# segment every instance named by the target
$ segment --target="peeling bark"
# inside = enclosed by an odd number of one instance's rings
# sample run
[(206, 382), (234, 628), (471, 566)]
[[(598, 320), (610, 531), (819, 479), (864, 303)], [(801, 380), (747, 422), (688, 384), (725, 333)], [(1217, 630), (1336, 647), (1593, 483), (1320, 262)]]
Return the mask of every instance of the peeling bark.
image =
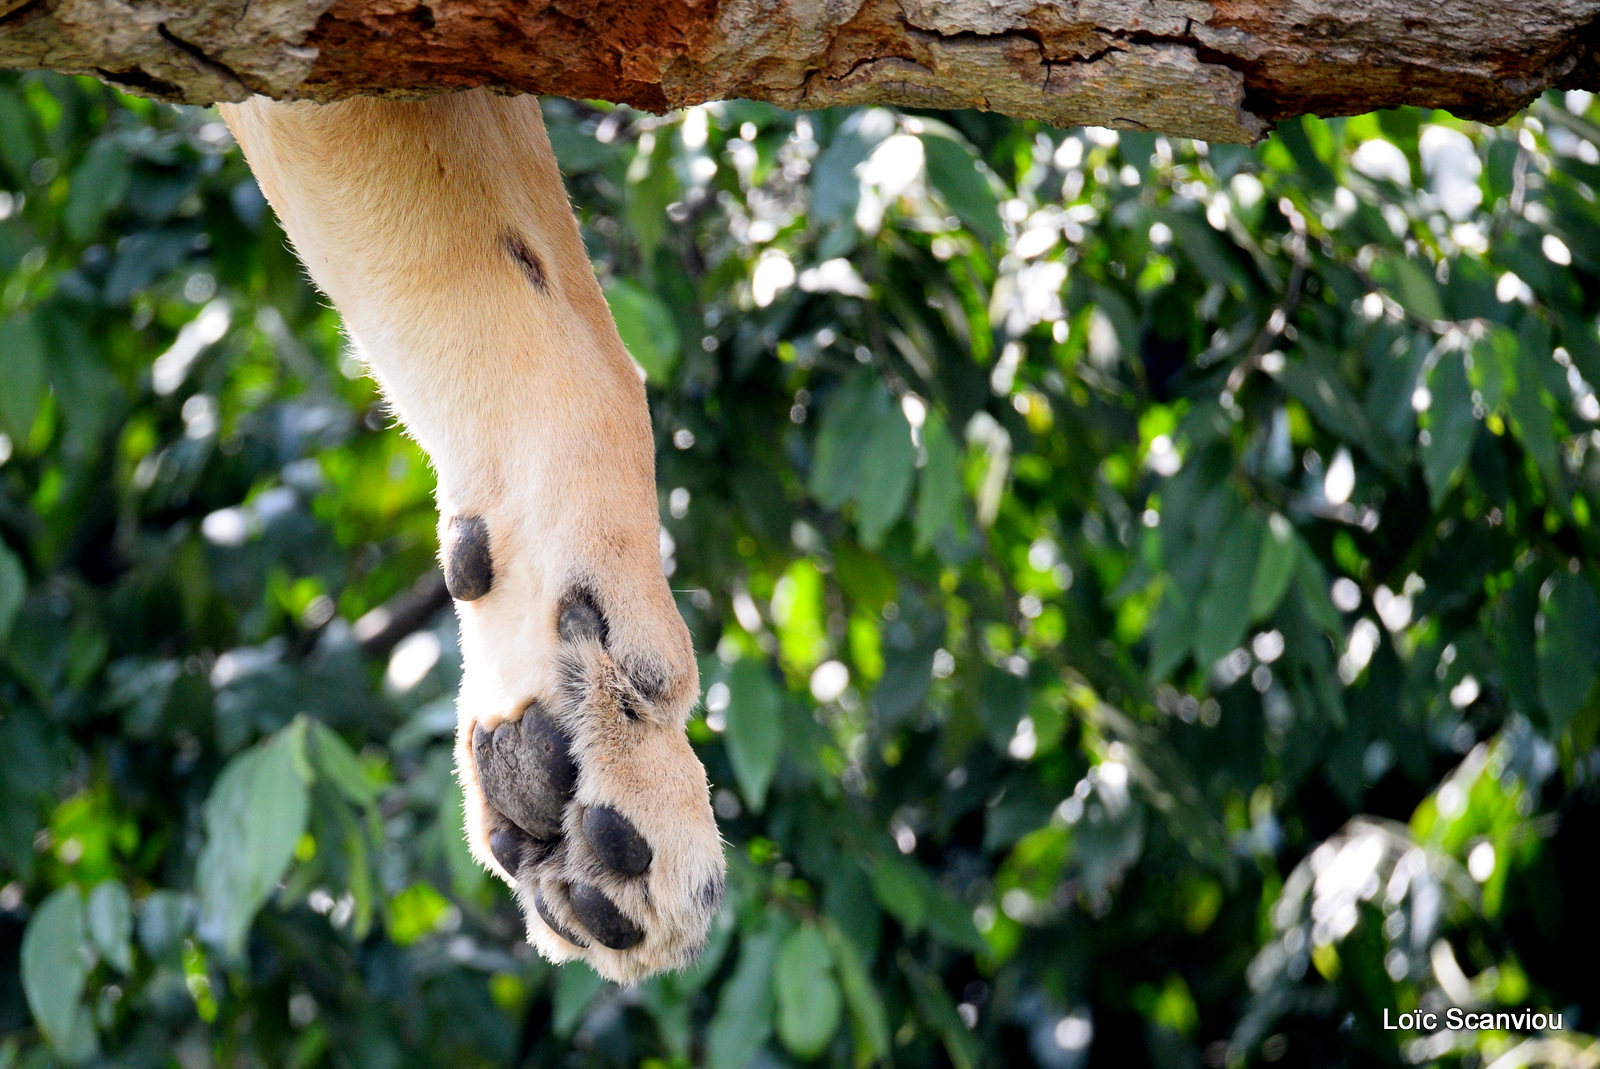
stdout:
[(1412, 0), (549, 0), (0, 0), (0, 64), (93, 74), (147, 95), (193, 103), (241, 99), (251, 92), (325, 100), (360, 94), (415, 95), (476, 86), (609, 100), (657, 111), (717, 99), (756, 98), (794, 109), (865, 103), (990, 110), (1060, 125), (1097, 124), (1230, 141), (1255, 141), (1276, 121), (1301, 114), (1338, 115), (1409, 104), (1446, 108), (1465, 117), (1501, 122), (1548, 87), (1600, 89), (1600, 0), (1466, 0), (1448, 5)]

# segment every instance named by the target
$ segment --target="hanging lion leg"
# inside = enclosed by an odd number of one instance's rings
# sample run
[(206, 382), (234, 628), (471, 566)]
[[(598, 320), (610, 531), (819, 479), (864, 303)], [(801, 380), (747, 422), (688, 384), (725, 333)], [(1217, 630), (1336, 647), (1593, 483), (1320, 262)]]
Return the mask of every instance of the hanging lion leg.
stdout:
[(329, 296), (400, 419), (431, 457), (437, 472), (442, 564), (459, 613), (464, 667), (457, 748), (470, 846), (479, 860), (513, 886), (524, 908), (531, 942), (554, 961), (583, 958), (606, 977), (627, 982), (692, 960), (722, 896), (725, 864), (702, 769), (683, 732), (699, 690), (693, 648), (660, 568), (652, 435), (643, 387), (616, 331), (584, 250), (534, 99), (474, 91), (417, 102), (355, 100), (327, 105), (256, 100), (222, 109), (259, 181), (317, 285)]

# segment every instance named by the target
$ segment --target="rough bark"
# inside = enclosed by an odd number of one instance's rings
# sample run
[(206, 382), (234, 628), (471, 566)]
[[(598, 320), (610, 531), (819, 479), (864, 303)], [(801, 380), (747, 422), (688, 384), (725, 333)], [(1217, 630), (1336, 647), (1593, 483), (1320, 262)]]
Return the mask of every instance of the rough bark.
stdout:
[(415, 95), (478, 86), (610, 100), (658, 111), (715, 99), (750, 98), (794, 109), (875, 102), (941, 108), (978, 108), (1062, 125), (1097, 124), (1230, 141), (1254, 141), (1278, 120), (1305, 113), (1337, 115), (1408, 104), (1446, 108), (1462, 116), (1499, 122), (1551, 87), (1600, 89), (1600, 0), (974, 0), (0, 0), (0, 64), (94, 74), (145, 94), (193, 103), (240, 99), (252, 92), (325, 100), (360, 94)]

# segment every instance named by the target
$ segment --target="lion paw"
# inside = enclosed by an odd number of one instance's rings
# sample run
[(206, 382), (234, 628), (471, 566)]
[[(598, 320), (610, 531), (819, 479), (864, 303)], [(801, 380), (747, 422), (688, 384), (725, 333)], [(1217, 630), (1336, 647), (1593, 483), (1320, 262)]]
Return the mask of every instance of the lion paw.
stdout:
[[(694, 693), (692, 656), (687, 687), (676, 659), (618, 634), (617, 621), (638, 623), (647, 613), (606, 612), (594, 583), (573, 584), (548, 607), (552, 642), (539, 650), (527, 682), (530, 698), (484, 715), (472, 711), (488, 692), (472, 686), (475, 639), (495, 623), (476, 616), (462, 629), (468, 679), (462, 695), (458, 761), (466, 796), (468, 837), (480, 859), (512, 886), (523, 908), (530, 941), (551, 961), (584, 960), (606, 978), (630, 984), (660, 970), (686, 966), (699, 954), (722, 897), (726, 867), (702, 766), (685, 737), (686, 693)], [(463, 625), (482, 607), (464, 611)], [(674, 607), (670, 622), (683, 627)]]

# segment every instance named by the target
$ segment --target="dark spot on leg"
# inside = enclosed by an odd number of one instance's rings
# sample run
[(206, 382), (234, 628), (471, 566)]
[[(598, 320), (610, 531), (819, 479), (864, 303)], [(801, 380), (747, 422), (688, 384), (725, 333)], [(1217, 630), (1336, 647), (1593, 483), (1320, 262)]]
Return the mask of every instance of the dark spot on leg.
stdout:
[(534, 902), (535, 908), (539, 915), (546, 925), (562, 938), (577, 946), (585, 948), (590, 946), (588, 941), (570, 930), (557, 919), (547, 900), (542, 887), (535, 891)]
[(536, 701), (529, 706), (519, 721), (502, 723), (491, 733), (478, 726), (474, 726), (473, 747), (479, 782), (489, 804), (534, 839), (548, 843), (560, 837), (563, 811), (575, 787), (576, 771), (567, 738)]
[(410, 13), (410, 18), (424, 29), (433, 29), (436, 24), (436, 19), (432, 10), (428, 5), (424, 4), (416, 7)]
[(492, 586), (494, 575), (487, 525), (480, 516), (456, 516), (451, 518), (445, 533), (442, 553), (446, 587), (453, 598), (460, 601), (474, 601), (486, 595)]
[(600, 890), (587, 884), (575, 883), (569, 888), (569, 899), (574, 915), (601, 944), (613, 950), (627, 950), (638, 944), (643, 938), (644, 932), (621, 912)]
[(624, 875), (635, 876), (644, 872), (651, 863), (654, 854), (647, 842), (630, 821), (609, 807), (598, 806), (587, 809), (582, 821), (583, 834), (598, 859), (609, 868)]
[(590, 640), (605, 644), (608, 638), (608, 627), (593, 595), (582, 587), (569, 591), (558, 610), (558, 634), (563, 642)]
[(518, 265), (529, 282), (541, 293), (548, 292), (548, 287), (545, 272), (540, 259), (521, 236), (514, 234), (507, 234), (503, 240), (506, 251)]
[(699, 892), (700, 905), (708, 912), (714, 912), (720, 905), (725, 892), (725, 882), (722, 876), (716, 876), (703, 885)]

